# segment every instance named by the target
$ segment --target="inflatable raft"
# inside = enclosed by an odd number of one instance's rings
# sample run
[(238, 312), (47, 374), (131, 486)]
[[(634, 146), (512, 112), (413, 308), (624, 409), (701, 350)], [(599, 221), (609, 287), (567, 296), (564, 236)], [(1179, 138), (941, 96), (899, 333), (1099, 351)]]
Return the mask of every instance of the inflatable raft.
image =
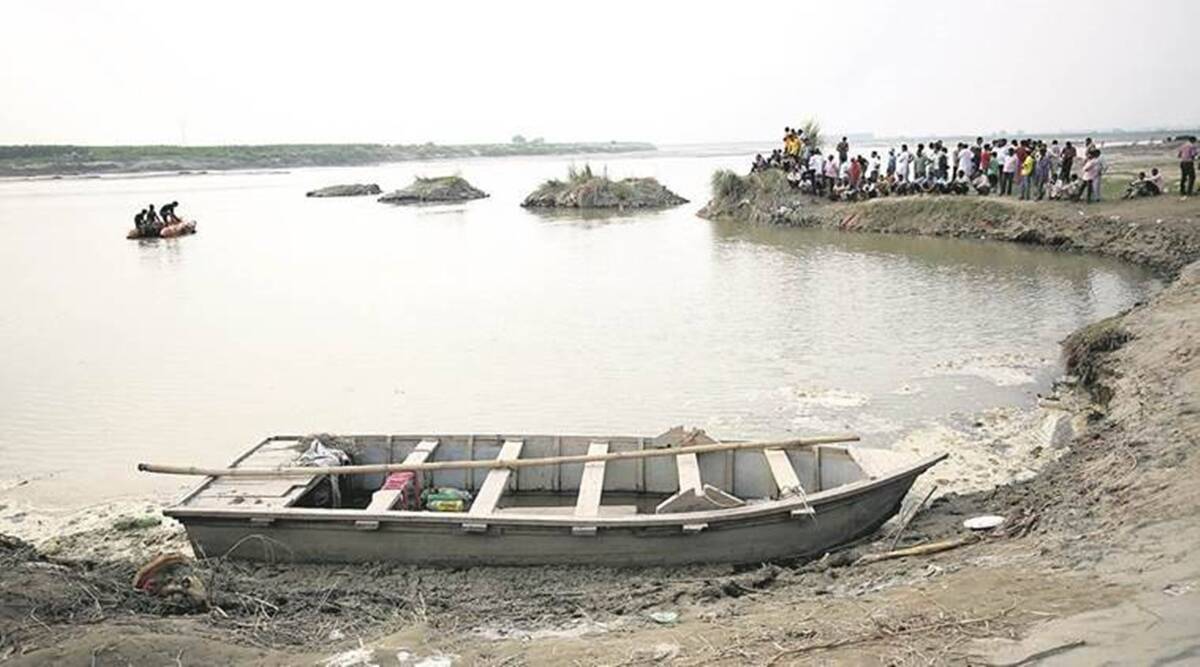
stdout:
[(168, 225), (161, 228), (157, 236), (142, 233), (144, 232), (137, 228), (131, 229), (127, 234), (127, 239), (158, 238), (171, 238), (193, 234), (196, 232), (196, 222), (192, 220), (186, 220)]

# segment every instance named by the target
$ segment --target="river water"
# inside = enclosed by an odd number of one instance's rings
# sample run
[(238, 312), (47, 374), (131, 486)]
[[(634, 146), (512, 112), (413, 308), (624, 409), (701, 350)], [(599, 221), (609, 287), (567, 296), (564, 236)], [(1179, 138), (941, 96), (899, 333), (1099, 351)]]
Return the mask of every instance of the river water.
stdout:
[[(698, 219), (714, 168), (744, 169), (749, 158), (682, 148), (657, 155), (591, 157), (590, 165), (613, 176), (652, 175), (693, 202), (668, 211), (625, 215), (545, 215), (518, 207), (524, 194), (583, 158), (481, 159), (351, 168), (0, 183), (0, 486), (21, 484), (38, 500), (72, 502), (178, 490), (186, 481), (138, 475), (137, 461), (220, 464), (263, 437), (275, 433), (520, 432), (653, 434), (684, 423), (730, 438), (853, 430), (882, 447), (929, 423), (956, 424), (997, 406), (1028, 406), (1060, 371), (1057, 342), (1076, 327), (1116, 312), (1144, 296), (1154, 283), (1144, 272), (1115, 262), (1002, 244), (747, 227)], [(397, 208), (366, 198), (306, 199), (305, 190), (336, 183), (376, 182), (386, 189), (404, 186), (415, 176), (459, 173), (493, 196), (466, 205)], [(199, 219), (198, 235), (170, 241), (126, 241), (123, 236), (140, 206), (174, 199), (185, 217)]]

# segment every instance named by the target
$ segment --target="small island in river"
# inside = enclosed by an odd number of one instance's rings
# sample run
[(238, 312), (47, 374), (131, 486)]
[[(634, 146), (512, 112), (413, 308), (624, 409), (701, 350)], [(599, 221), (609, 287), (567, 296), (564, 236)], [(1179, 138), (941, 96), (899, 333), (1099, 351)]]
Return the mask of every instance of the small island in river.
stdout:
[(378, 184), (346, 184), (330, 186), (307, 192), (306, 197), (338, 197), (355, 196), (376, 195), (381, 194), (382, 191)]
[(461, 202), (488, 197), (488, 194), (476, 188), (460, 176), (445, 176), (443, 177), (429, 178), (417, 177), (412, 184), (405, 188), (394, 191), (377, 199), (381, 202), (395, 204), (440, 203)]
[(594, 175), (589, 165), (579, 169), (570, 167), (566, 181), (551, 179), (540, 186), (523, 201), (522, 206), (527, 208), (636, 209), (664, 208), (686, 203), (686, 199), (672, 192), (653, 178), (628, 178), (615, 182), (604, 175)]

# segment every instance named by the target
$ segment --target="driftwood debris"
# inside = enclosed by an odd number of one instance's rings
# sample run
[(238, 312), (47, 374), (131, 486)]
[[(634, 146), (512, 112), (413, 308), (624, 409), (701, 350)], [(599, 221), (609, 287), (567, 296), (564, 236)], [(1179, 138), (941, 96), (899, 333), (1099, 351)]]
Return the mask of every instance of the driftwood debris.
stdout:
[(919, 545), (880, 553), (866, 554), (856, 561), (854, 565), (862, 565), (897, 558), (926, 555), (950, 550), (976, 542), (979, 538), (973, 535), (965, 535), (965, 536), (953, 539)]
[(938, 487), (934, 485), (925, 496), (911, 511), (901, 522), (895, 534), (890, 546), (891, 551), (896, 549), (903, 534), (911, 522), (929, 500), (936, 491)]

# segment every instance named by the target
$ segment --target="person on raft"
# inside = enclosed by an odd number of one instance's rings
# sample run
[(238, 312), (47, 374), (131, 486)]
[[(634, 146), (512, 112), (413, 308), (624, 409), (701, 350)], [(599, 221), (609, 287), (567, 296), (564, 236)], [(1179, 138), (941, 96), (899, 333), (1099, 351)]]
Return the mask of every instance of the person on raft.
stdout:
[(149, 204), (143, 223), (148, 236), (158, 236), (164, 224), (158, 213), (156, 212), (153, 204)]
[(176, 224), (183, 221), (175, 214), (175, 210), (178, 205), (178, 201), (173, 201), (160, 207), (160, 213), (162, 220), (165, 225)]

